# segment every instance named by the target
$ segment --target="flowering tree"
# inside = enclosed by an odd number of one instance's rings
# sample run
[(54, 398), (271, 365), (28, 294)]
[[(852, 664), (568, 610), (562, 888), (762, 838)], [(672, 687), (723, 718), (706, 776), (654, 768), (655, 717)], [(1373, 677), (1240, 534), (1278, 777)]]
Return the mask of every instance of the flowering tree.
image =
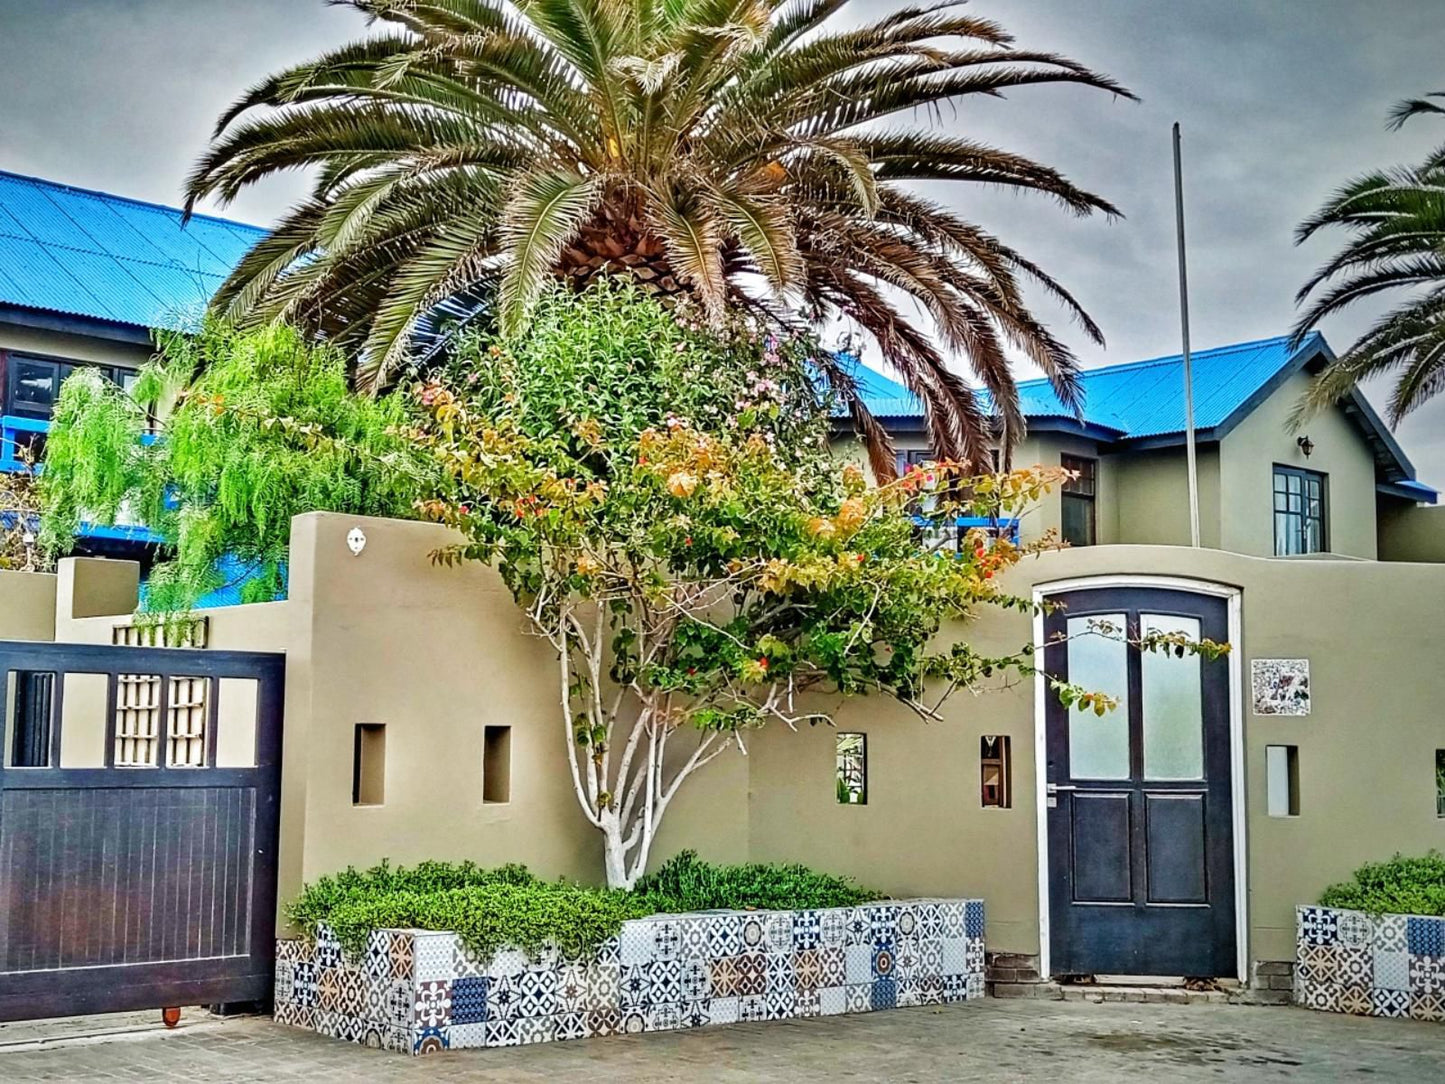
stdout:
[[(763, 725), (827, 722), (809, 692), (888, 693), (930, 720), (953, 691), (1031, 670), (1031, 645), (1003, 658), (983, 655), (959, 638), (933, 643), (943, 624), (991, 606), (1029, 611), (1032, 602), (1000, 591), (997, 574), (1037, 548), (971, 534), (958, 552), (935, 553), (919, 545), (920, 517), (943, 522), (980, 510), (1013, 515), (1064, 478), (1057, 469), (968, 478), (960, 464), (942, 462), (881, 487), (870, 487), (857, 466), (839, 466), (825, 448), (830, 406), (814, 387), (809, 342), (753, 338), (744, 328), (722, 343), (653, 303), (602, 292), (544, 304), (537, 327), (518, 343), (487, 348), (473, 341), (461, 370), (476, 375), (467, 391), (429, 382), (417, 390), (426, 416), (411, 434), (450, 474), (452, 490), (421, 505), (425, 515), (459, 530), (466, 540), (436, 555), (446, 563), (480, 559), (497, 567), (531, 624), (557, 650), (560, 721), (577, 802), (603, 836), (607, 882), (626, 888), (644, 871), (661, 820), (686, 779)], [(1075, 701), (1106, 706), (1098, 694), (1066, 689)], [(719, 351), (746, 355), (744, 365), (719, 364)]]

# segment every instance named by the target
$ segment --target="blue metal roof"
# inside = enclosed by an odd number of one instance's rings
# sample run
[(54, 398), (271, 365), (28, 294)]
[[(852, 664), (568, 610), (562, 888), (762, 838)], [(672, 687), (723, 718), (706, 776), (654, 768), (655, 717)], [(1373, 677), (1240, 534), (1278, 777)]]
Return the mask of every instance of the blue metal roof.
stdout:
[[(1082, 423), (1113, 431), (1121, 441), (1184, 432), (1182, 355), (1171, 356), (1084, 370), (1080, 377), (1084, 398)], [(1196, 429), (1212, 429), (1229, 421), (1232, 415), (1292, 363), (1319, 352), (1324, 339), (1315, 332), (1295, 351), (1290, 351), (1288, 336), (1232, 345), (1191, 353)], [(882, 418), (923, 418), (923, 411), (917, 399), (903, 385), (861, 365), (854, 372), (871, 412)], [(1019, 390), (1025, 415), (1031, 419), (1075, 417), (1058, 399), (1047, 379), (1020, 381)]]
[[(1045, 428), (1051, 421), (1106, 442), (1145, 447), (1182, 441), (1185, 427), (1182, 354), (1101, 367), (1080, 373), (1084, 404), (1081, 418), (1066, 409), (1045, 378), (1019, 383), (1022, 408), (1032, 427)], [(1323, 335), (1313, 332), (1293, 351), (1287, 336), (1229, 345), (1191, 353), (1196, 432), (1201, 440), (1220, 440), (1288, 377), (1314, 359), (1334, 360)], [(1342, 405), (1369, 442), (1388, 483), (1399, 488), (1398, 495), (1434, 502), (1437, 491), (1414, 480), (1414, 467), (1363, 396), (1357, 392)], [(922, 404), (903, 385), (859, 363), (852, 373), (871, 412), (885, 422), (922, 424)]]
[(63, 185), (51, 181), (0, 171), (0, 303), (146, 328), (182, 329), (193, 325), (218, 287), (247, 251), (267, 233), (261, 228), (198, 214), (183, 226), (179, 209)]

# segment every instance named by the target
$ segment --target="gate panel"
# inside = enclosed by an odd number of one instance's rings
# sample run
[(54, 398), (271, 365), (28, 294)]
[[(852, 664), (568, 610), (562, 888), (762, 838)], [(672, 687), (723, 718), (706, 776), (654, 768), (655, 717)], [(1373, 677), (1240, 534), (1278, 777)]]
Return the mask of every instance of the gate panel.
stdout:
[[(4, 759), (0, 764), (0, 1020), (205, 1003), (265, 1000), (270, 994), (273, 957), (284, 657), (269, 653), (0, 642), (0, 681), (6, 692)], [(215, 767), (219, 726), (244, 726), (255, 735), (254, 767)], [(107, 767), (68, 768), (61, 765), (62, 727), (68, 723), (105, 742), (90, 761)], [(66, 675), (104, 675), (109, 683), (105, 702), (62, 711)], [(222, 691), (237, 684), (221, 678), (254, 680), (254, 721), (218, 704)], [(45, 685), (44, 717), (37, 717), (37, 699), (20, 693), (37, 672), (53, 676)], [(45, 735), (43, 755), (36, 755), (37, 735)]]

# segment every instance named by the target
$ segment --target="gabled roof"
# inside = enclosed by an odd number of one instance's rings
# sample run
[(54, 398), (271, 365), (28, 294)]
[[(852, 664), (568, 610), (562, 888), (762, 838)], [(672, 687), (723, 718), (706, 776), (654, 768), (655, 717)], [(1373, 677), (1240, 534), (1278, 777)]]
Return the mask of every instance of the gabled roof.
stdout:
[[(1067, 411), (1046, 379), (1023, 381), (1019, 386), (1023, 410), (1033, 431), (1065, 431), (1087, 436), (1122, 450), (1169, 446), (1184, 443), (1183, 356), (1178, 354), (1086, 370), (1080, 378), (1084, 399), (1082, 417)], [(1304, 368), (1317, 369), (1334, 359), (1325, 338), (1315, 331), (1293, 350), (1288, 335), (1191, 352), (1196, 437), (1204, 442), (1221, 440), (1294, 373)], [(1357, 391), (1340, 405), (1372, 448), (1384, 492), (1410, 499), (1434, 502), (1436, 491), (1415, 481), (1415, 468), (1363, 395)], [(870, 410), (885, 423), (897, 428), (921, 428), (924, 415), (919, 401), (902, 384), (859, 364), (852, 373)]]
[(138, 328), (182, 328), (190, 325), (242, 256), (267, 233), (263, 229), (210, 216), (195, 215), (183, 226), (179, 209), (0, 171), (0, 307), (75, 317)]

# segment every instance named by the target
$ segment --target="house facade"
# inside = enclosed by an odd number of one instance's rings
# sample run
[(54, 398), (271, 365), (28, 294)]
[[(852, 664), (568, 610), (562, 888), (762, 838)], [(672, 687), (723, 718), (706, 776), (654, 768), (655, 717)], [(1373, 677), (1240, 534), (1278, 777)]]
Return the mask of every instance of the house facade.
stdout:
[[(1445, 546), (1431, 490), (1361, 397), (1288, 432), (1284, 419), (1329, 348), (1315, 335), (1295, 350), (1275, 339), (1195, 355), (1202, 549), (1189, 547), (1179, 359), (1165, 358), (1089, 371), (1083, 418), (1070, 416), (1040, 381), (1022, 386), (1031, 432), (1013, 462), (1068, 467), (1080, 477), (1018, 525), (1024, 539), (1055, 531), (1072, 544), (1011, 569), (1003, 587), (1038, 601), (1038, 613), (996, 612), (939, 633), (1000, 655), (1030, 644), (1041, 661), (1038, 679), (951, 698), (937, 721), (925, 723), (896, 700), (817, 698), (834, 725), (751, 733), (746, 756), (720, 757), (678, 794), (653, 853), (658, 862), (689, 846), (713, 861), (799, 860), (901, 896), (984, 897), (996, 980), (1118, 974), (1251, 980), (1286, 967), (1294, 952), (1294, 909), (1363, 862), (1445, 846), (1445, 670), (1438, 666)], [(46, 818), (81, 822), (82, 800), (110, 801), (106, 832), (156, 794), (209, 788), (253, 812), (270, 804), (278, 834), (229, 849), (251, 893), (235, 905), (261, 939), (286, 928), (277, 910), (304, 882), (352, 865), (444, 859), (527, 863), (541, 875), (597, 879), (602, 845), (577, 808), (564, 762), (572, 724), (558, 713), (556, 663), (546, 643), (528, 635), (499, 576), (479, 564), (437, 568), (428, 555), (455, 539), (439, 525), (313, 513), (293, 521), (287, 600), (198, 611), (207, 631), (185, 651), (130, 654), (143, 560), (68, 558), (55, 575), (0, 572), (0, 702), (0, 883), (39, 885), (23, 905), (60, 910), (86, 870), (46, 879), (70, 854), (4, 811), (9, 796), (45, 792)], [(39, 433), (66, 365), (104, 365), (119, 382), (149, 355), (148, 326), (184, 327), (174, 304), (203, 298), (256, 233), (212, 219), (181, 226), (178, 212), (0, 174), (0, 335), (8, 441)], [(864, 392), (908, 461), (928, 458), (921, 411), (900, 385), (863, 370)], [(158, 899), (169, 875), (100, 842), (96, 899)], [(1092, 631), (1090, 622), (1228, 641), (1221, 659), (1161, 657)], [(180, 855), (194, 838), (225, 838), (210, 805), (155, 822), (149, 848)], [(1103, 716), (1064, 710), (1046, 687), (1049, 675), (1112, 694), (1120, 706)], [(247, 682), (235, 671), (235, 651), (284, 654), (284, 683)], [(133, 946), (106, 944), (57, 968), (129, 961)], [(276, 791), (257, 790), (246, 773), (278, 765)], [(15, 979), (0, 950), (0, 993)], [(683, 734), (668, 756), (688, 756)]]
[[(1445, 517), (1429, 515), (1437, 491), (1417, 480), (1413, 464), (1362, 394), (1357, 393), (1292, 432), (1287, 419), (1312, 378), (1333, 356), (1323, 337), (1314, 332), (1293, 350), (1286, 336), (1207, 350), (1192, 355), (1201, 546), (1257, 556), (1335, 556), (1362, 559), (1445, 560)], [(1029, 431), (1012, 456), (1015, 465), (1063, 466), (1080, 476), (1047, 498), (1018, 525), (1025, 541), (1050, 531), (1073, 546), (1121, 544), (1190, 545), (1190, 527), (1184, 426), (1182, 358), (1173, 356), (1088, 370), (1080, 376), (1085, 402), (1082, 418), (1071, 415), (1044, 380), (1025, 381), (1020, 388)], [(866, 402), (895, 438), (900, 468), (929, 457), (922, 407), (904, 387), (862, 366), (856, 372)]]
[[(61, 381), (79, 366), (93, 367), (125, 387), (154, 352), (154, 331), (192, 328), (226, 275), (265, 231), (239, 223), (197, 214), (183, 225), (181, 210), (0, 171), (0, 452), (0, 470), (18, 470), (43, 457), (44, 440)], [(87, 525), (77, 545), (81, 553), (148, 559), (153, 539), (138, 528)]]

